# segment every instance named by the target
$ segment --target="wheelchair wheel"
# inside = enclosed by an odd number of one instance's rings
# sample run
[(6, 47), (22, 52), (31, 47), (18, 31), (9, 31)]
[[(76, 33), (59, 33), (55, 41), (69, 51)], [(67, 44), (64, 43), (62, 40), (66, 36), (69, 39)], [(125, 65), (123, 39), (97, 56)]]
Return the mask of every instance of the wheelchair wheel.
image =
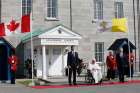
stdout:
[(91, 74), (89, 74), (85, 76), (85, 82), (89, 84), (94, 84), (95, 82), (95, 81)]
[(88, 77), (89, 76), (85, 75), (85, 82), (88, 83)]
[(86, 83), (90, 83), (91, 81), (91, 76), (90, 78), (87, 74), (85, 77), (85, 81)]
[(95, 82), (94, 78), (92, 77), (93, 76), (89, 77), (89, 84), (94, 84)]

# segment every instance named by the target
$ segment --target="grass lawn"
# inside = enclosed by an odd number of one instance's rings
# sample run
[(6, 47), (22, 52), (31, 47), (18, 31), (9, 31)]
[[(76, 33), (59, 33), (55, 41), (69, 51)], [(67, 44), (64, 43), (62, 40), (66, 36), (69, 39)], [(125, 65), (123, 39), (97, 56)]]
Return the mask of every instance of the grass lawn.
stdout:
[[(42, 80), (40, 79), (37, 80), (34, 80), (35, 85), (48, 85), (48, 84), (52, 82)], [(27, 80), (23, 80), (17, 81), (17, 82), (26, 86), (31, 86), (32, 82), (31, 78), (29, 81), (29, 79)], [(42, 81), (42, 84), (41, 83)]]
[(33, 81), (31, 80), (25, 80), (21, 81), (17, 81), (17, 82), (26, 86), (30, 86), (28, 85)]

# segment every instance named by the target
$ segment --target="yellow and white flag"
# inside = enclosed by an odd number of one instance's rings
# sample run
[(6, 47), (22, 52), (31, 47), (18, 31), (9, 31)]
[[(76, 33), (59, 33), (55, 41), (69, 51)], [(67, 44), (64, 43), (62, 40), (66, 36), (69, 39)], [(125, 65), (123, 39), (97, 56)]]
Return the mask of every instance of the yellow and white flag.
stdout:
[(104, 20), (100, 20), (102, 21), (98, 21), (97, 24), (97, 31), (100, 32), (110, 32), (110, 31), (112, 27), (112, 22), (110, 21)]
[(126, 33), (127, 31), (127, 19), (125, 18), (116, 18), (112, 19), (112, 32), (122, 32)]

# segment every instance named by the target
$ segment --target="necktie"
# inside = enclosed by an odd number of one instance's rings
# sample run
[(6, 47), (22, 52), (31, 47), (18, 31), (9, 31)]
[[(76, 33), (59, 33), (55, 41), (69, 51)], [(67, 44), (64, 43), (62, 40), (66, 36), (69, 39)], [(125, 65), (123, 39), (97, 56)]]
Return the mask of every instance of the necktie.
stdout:
[(74, 51), (72, 52), (73, 56), (75, 56), (75, 52)]

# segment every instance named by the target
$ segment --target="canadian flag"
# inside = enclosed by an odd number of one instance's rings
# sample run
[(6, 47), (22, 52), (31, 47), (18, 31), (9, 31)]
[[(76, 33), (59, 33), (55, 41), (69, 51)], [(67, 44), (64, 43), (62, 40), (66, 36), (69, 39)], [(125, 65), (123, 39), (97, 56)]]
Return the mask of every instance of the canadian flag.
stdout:
[(4, 23), (0, 23), (0, 36), (5, 36), (5, 27)]
[(14, 20), (13, 19), (9, 22), (11, 23), (7, 25), (7, 28), (12, 32), (13, 32), (19, 27), (19, 23), (18, 23)]
[(22, 33), (29, 32), (30, 32), (30, 15), (29, 14), (27, 15), (22, 16), (21, 23), (21, 31)]
[(7, 41), (15, 48), (16, 48), (21, 41), (20, 37), (22, 36), (21, 29), (20, 23), (21, 25), (20, 21), (22, 20), (16, 20), (12, 18), (13, 19), (9, 18), (8, 20), (8, 17), (5, 21), (5, 26), (4, 24), (5, 32), (5, 36), (3, 35), (2, 37)]
[(4, 24), (5, 30), (5, 36), (10, 36), (17, 35), (21, 33), (20, 28), (21, 28), (20, 25), (20, 23), (21, 25), (20, 20), (16, 20), (12, 18), (13, 19), (7, 19), (7, 21), (5, 21), (5, 26)]
[[(21, 21), (20, 19), (21, 23), (18, 21), (17, 23), (16, 21), (12, 19), (9, 24), (9, 21), (4, 23), (0, 23), (0, 36), (7, 36), (19, 34), (23, 33), (30, 32), (30, 15), (24, 15), (23, 17), (22, 15)], [(19, 25), (20, 23), (21, 25), (22, 26)], [(20, 29), (21, 30), (18, 29), (19, 27)]]

